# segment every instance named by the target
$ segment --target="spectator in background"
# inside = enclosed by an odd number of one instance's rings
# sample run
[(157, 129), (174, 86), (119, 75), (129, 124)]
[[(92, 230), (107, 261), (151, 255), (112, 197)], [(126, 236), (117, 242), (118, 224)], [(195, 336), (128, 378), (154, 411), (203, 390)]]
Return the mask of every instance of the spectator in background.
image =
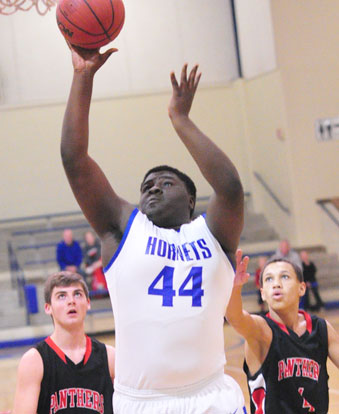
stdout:
[(56, 253), (56, 259), (59, 266), (60, 270), (64, 270), (72, 272), (77, 272), (82, 274), (80, 268), (82, 261), (82, 251), (80, 245), (77, 241), (73, 239), (73, 233), (71, 229), (65, 229), (63, 233), (63, 240), (57, 244)]
[[(304, 298), (304, 307), (306, 311), (307, 309), (314, 310), (319, 310), (325, 306), (319, 294), (318, 289), (318, 284), (316, 279), (316, 275), (317, 269), (313, 262), (309, 258), (307, 251), (304, 250), (300, 252), (300, 256), (302, 261), (303, 276), (306, 284), (306, 292)], [(310, 305), (309, 295), (310, 289), (314, 296), (316, 303), (314, 307)]]
[(83, 252), (84, 259), (85, 271), (87, 275), (88, 283), (92, 291), (93, 290), (102, 290), (107, 288), (105, 277), (103, 272), (101, 256), (101, 246), (99, 240), (95, 236), (92, 231), (87, 231), (85, 234), (85, 244)]
[(265, 304), (262, 298), (261, 294), (260, 275), (262, 270), (264, 266), (267, 261), (267, 257), (265, 256), (260, 256), (258, 259), (258, 266), (255, 273), (255, 283), (257, 290), (257, 301), (260, 308), (260, 314), (265, 314)]
[(280, 241), (279, 247), (273, 255), (271, 256), (270, 260), (275, 259), (285, 259), (291, 262), (297, 266), (301, 269), (302, 269), (302, 263), (299, 255), (295, 250), (291, 249), (289, 241), (286, 239)]

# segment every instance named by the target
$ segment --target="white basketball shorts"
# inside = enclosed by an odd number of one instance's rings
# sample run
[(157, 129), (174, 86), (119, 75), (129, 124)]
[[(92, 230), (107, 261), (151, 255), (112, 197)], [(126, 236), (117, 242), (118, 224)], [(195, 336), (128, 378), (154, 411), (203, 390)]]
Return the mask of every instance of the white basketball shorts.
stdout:
[(114, 385), (113, 404), (114, 413), (117, 414), (246, 414), (246, 411), (243, 394), (237, 382), (231, 377), (222, 373), (218, 373), (208, 379), (188, 387), (168, 390), (161, 390), (161, 392), (141, 390), (133, 390), (115, 383)]

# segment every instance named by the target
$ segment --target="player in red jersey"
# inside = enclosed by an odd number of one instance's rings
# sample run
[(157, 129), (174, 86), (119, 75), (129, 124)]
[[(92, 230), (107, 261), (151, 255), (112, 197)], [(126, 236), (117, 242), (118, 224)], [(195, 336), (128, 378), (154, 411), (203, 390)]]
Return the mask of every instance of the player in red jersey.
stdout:
[(73, 272), (62, 271), (49, 277), (45, 285), (45, 312), (53, 317), (54, 331), (50, 336), (26, 352), (19, 363), (16, 392), (14, 404), (13, 414), (35, 414), (56, 413), (61, 410), (68, 413), (88, 413), (113, 414), (112, 403), (114, 372), (114, 363), (115, 351), (113, 347), (101, 343), (93, 338), (89, 338), (85, 333), (84, 320), (90, 304), (87, 286), (81, 276)]
[(307, 313), (299, 309), (299, 299), (305, 292), (305, 285), (301, 269), (292, 263), (284, 259), (269, 260), (265, 265), (261, 273), (260, 280), (262, 298), (267, 303), (269, 312), (264, 317), (250, 314), (243, 309), (241, 295), (242, 287), (247, 281), (249, 277), (247, 271), (248, 257), (242, 258), (242, 253), (239, 249), (236, 254), (237, 269), (232, 293), (227, 310), (227, 318), (229, 322), (245, 339), (245, 355), (244, 370), (247, 376), (248, 385), (251, 399), (251, 414), (263, 413), (270, 414), (282, 413), (287, 414), (310, 413), (327, 413), (329, 400), (328, 393), (328, 376), (326, 368), (326, 363), (328, 356), (339, 369), (339, 336), (330, 323), (316, 316), (311, 316)]

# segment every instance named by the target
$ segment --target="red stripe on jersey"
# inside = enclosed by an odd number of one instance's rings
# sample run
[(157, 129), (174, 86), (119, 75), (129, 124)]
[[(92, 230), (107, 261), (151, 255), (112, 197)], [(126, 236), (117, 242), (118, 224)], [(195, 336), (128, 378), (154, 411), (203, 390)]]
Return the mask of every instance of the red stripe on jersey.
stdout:
[(267, 313), (266, 316), (276, 323), (280, 328), (282, 330), (287, 334), (289, 335), (289, 333), (287, 327), (283, 324), (277, 321), (271, 317), (270, 313)]
[(90, 338), (86, 335), (86, 350), (84, 358), (84, 366), (88, 361), (92, 351), (92, 342)]
[(51, 338), (52, 337), (47, 337), (45, 340), (45, 341), (55, 352), (65, 364), (67, 364), (66, 357), (63, 351), (55, 344)]
[(309, 314), (306, 312), (302, 310), (299, 310), (299, 313), (303, 314), (304, 317), (306, 321), (306, 328), (307, 330), (311, 335), (312, 331), (312, 320), (310, 314)]
[(252, 399), (252, 401), (255, 407), (255, 414), (264, 414), (265, 412), (264, 403), (266, 395), (266, 392), (264, 388), (258, 388), (254, 390), (251, 397)]
[[(309, 314), (303, 310), (299, 309), (298, 312), (298, 313), (303, 315), (305, 319), (306, 323), (306, 327), (307, 331), (311, 334), (312, 330), (312, 320), (310, 314)], [(289, 335), (289, 333), (287, 327), (283, 324), (279, 322), (272, 318), (269, 312), (265, 315), (277, 324), (280, 328), (282, 330)]]

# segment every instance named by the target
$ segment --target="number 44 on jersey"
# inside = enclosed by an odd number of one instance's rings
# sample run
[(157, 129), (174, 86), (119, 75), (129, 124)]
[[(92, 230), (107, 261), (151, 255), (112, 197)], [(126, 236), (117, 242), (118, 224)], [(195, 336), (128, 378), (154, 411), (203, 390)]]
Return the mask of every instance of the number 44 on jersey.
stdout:
[[(173, 307), (173, 297), (176, 296), (176, 292), (173, 288), (173, 281), (174, 267), (165, 266), (149, 286), (148, 291), (148, 295), (157, 295), (162, 296), (162, 306), (169, 307)], [(191, 307), (202, 307), (201, 298), (204, 294), (204, 290), (201, 288), (202, 284), (202, 267), (192, 267), (188, 275), (178, 290), (178, 296), (190, 296), (192, 299)], [(192, 280), (191, 288), (186, 287)]]

